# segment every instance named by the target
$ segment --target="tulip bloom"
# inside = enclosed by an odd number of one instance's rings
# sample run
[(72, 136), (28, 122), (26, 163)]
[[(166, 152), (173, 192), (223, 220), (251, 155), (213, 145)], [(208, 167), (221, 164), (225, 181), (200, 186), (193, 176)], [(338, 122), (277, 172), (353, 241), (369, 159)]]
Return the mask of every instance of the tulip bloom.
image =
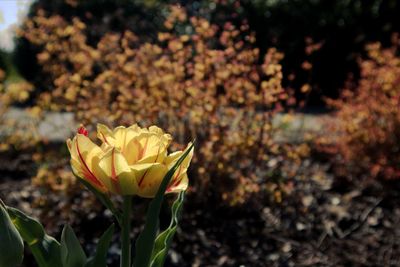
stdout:
[[(135, 124), (129, 127), (118, 127), (113, 130), (102, 124), (98, 124), (97, 129), (97, 136), (102, 142), (101, 146), (96, 145), (88, 137), (88, 133), (84, 127), (79, 128), (77, 134), (72, 140), (68, 138), (67, 143), (71, 156), (71, 165), (74, 172), (77, 176), (87, 181), (98, 190), (102, 192), (110, 192), (123, 195), (137, 195), (150, 198), (154, 197), (157, 192), (162, 180), (169, 169), (171, 169), (179, 158), (183, 153), (183, 151), (174, 152), (168, 155), (167, 149), (172, 139), (170, 135), (165, 133), (159, 127), (153, 126), (146, 128), (142, 128)], [(186, 190), (188, 183), (187, 170), (194, 152), (192, 150), (176, 171), (173, 176), (166, 192), (171, 193)]]

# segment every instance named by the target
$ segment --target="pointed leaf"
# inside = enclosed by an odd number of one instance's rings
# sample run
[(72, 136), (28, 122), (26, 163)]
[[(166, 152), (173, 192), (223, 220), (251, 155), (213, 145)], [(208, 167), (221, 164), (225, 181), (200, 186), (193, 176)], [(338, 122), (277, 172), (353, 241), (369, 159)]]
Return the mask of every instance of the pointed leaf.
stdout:
[(31, 250), (33, 255), (34, 256), (39, 267), (47, 267), (62, 266), (61, 261), (61, 252), (60, 245), (54, 238), (47, 235), (44, 230), (42, 225), (37, 221), (31, 217), (27, 216), (22, 212), (14, 208), (7, 207), (7, 211), (13, 223), (24, 241), (27, 243)]
[(61, 241), (61, 256), (63, 267), (83, 267), (87, 260), (86, 256), (77, 238), (72, 229), (69, 225), (65, 225), (65, 226), (62, 232)]
[(0, 201), (0, 267), (14, 267), (19, 266), (22, 262), (24, 254), (24, 246), (22, 238), (13, 224), (10, 217), (7, 212), (5, 206)]
[(98, 242), (96, 250), (95, 255), (88, 260), (85, 266), (86, 267), (104, 267), (108, 266), (106, 264), (108, 249), (110, 245), (114, 231), (115, 227), (113, 223), (101, 237)]
[(151, 267), (161, 267), (163, 266), (175, 233), (177, 229), (178, 221), (182, 209), (184, 198), (184, 192), (181, 192), (178, 197), (173, 204), (171, 210), (172, 210), (171, 221), (170, 226), (159, 235), (156, 240), (154, 249), (152, 259)]
[(136, 249), (135, 247), (136, 254), (134, 262), (134, 267), (149, 267), (155, 243), (156, 236), (159, 226), (159, 215), (165, 192), (171, 180), (173, 175), (177, 169), (183, 161), (193, 148), (194, 142), (181, 156), (175, 164), (167, 173), (164, 177), (159, 188), (157, 193), (153, 200), (150, 202), (146, 217), (146, 222), (143, 230), (139, 236), (136, 242)]

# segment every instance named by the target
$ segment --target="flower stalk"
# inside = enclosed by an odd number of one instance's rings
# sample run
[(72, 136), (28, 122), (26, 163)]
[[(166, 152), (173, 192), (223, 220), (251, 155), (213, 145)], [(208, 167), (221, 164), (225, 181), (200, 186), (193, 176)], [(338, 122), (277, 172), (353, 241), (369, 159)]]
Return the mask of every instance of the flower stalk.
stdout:
[(123, 210), (121, 226), (121, 254), (120, 267), (130, 267), (131, 265), (131, 243), (130, 238), (131, 220), (132, 200), (132, 196), (124, 196), (123, 201)]

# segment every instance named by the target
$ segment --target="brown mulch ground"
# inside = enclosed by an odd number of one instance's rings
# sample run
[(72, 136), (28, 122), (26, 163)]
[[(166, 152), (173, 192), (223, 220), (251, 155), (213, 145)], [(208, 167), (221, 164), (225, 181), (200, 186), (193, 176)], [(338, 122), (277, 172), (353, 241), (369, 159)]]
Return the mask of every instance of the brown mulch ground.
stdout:
[[(166, 266), (272, 266), (400, 266), (400, 188), (397, 184), (384, 185), (370, 182), (354, 183), (333, 183), (327, 165), (312, 162), (305, 162), (301, 173), (293, 179), (294, 190), (291, 194), (284, 197), (282, 203), (273, 203), (269, 201), (252, 203), (239, 208), (220, 207), (209, 197), (189, 196), (186, 201), (185, 208), (178, 233), (175, 238)], [(79, 195), (47, 194), (46, 209), (42, 212), (31, 208), (34, 199), (40, 198), (42, 193), (25, 179), (12, 180), (13, 174), (0, 171), (6, 177), (0, 178), (0, 196), (7, 204), (17, 206), (31, 215), (45, 217), (44, 223), (49, 231), (58, 236), (64, 222), (71, 222), (74, 228), (79, 225), (78, 235), (85, 238), (89, 250), (93, 248), (93, 239), (111, 223), (110, 214), (97, 207), (86, 191), (84, 199)], [(112, 258), (116, 260), (118, 249), (115, 245), (111, 248)], [(135, 211), (137, 215), (143, 213), (144, 205), (139, 205)], [(134, 229), (135, 235), (139, 230), (140, 221), (136, 220)], [(25, 266), (33, 266), (28, 254)]]

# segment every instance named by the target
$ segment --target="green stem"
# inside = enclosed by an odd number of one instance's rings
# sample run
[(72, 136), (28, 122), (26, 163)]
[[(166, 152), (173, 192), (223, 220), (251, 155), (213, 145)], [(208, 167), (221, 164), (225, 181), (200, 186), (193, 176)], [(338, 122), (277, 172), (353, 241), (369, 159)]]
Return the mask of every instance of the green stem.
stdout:
[(131, 245), (130, 238), (131, 220), (132, 198), (132, 196), (124, 196), (123, 203), (123, 210), (121, 228), (121, 256), (120, 267), (131, 267)]
[(31, 246), (30, 245), (30, 249), (36, 261), (36, 262), (40, 267), (47, 266), (46, 260), (43, 257), (41, 250), (35, 244)]

